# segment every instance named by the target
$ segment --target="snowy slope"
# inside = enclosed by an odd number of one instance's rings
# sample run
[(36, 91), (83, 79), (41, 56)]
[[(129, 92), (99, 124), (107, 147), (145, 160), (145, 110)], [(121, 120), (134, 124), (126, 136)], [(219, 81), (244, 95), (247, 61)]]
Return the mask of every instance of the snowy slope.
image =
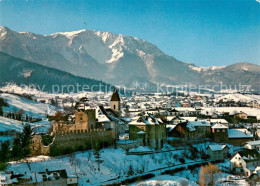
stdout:
[[(30, 100), (24, 98), (16, 95), (5, 93), (1, 93), (0, 96), (2, 98), (8, 103), (8, 107), (3, 107), (4, 114), (5, 113), (14, 112), (18, 112), (21, 108), (24, 112), (24, 117), (25, 115), (26, 114), (34, 118), (41, 118), (42, 120), (37, 122), (31, 123), (29, 123), (34, 131), (37, 132), (47, 132), (50, 127), (51, 124), (46, 117), (46, 114), (51, 115), (55, 114), (55, 113), (57, 109), (53, 106), (51, 105)], [(14, 130), (18, 132), (22, 132), (23, 126), (28, 122), (23, 122), (8, 118), (2, 117), (0, 117), (0, 131), (5, 131)]]
[(0, 115), (0, 131), (9, 131), (14, 130), (18, 132), (21, 132), (23, 130), (23, 126), (22, 122), (8, 118), (2, 117)]
[(238, 101), (245, 102), (249, 102), (256, 101), (260, 103), (260, 95), (250, 95), (234, 94), (228, 94), (223, 96), (217, 97), (217, 101), (221, 100), (221, 99), (225, 101), (233, 101), (231, 100), (238, 102)]
[[(86, 151), (82, 153), (76, 153), (70, 156), (51, 158), (46, 157), (44, 162), (42, 161), (43, 157), (36, 158), (38, 157), (29, 158), (27, 162), (30, 162), (31, 171), (35, 172), (39, 171), (43, 171), (46, 169), (51, 170), (62, 169), (66, 169), (69, 174), (75, 174), (75, 169), (79, 178), (79, 183), (85, 185), (103, 185), (106, 180), (112, 179), (117, 178), (120, 174), (123, 180), (126, 179), (127, 172), (131, 164), (136, 172), (144, 169), (145, 172), (156, 169), (164, 167), (168, 167), (169, 162), (172, 162), (176, 165), (182, 165), (179, 161), (174, 159), (174, 154), (177, 154), (179, 158), (183, 155), (183, 150), (177, 150), (169, 152), (150, 154), (141, 156), (135, 155), (126, 155), (124, 151), (120, 148), (116, 149), (111, 148), (101, 149), (101, 158), (102, 162), (100, 165), (100, 172), (98, 169), (98, 163), (93, 155), (93, 151)], [(12, 164), (8, 166), (8, 170), (14, 170), (17, 172), (24, 173), (25, 171), (29, 171), (27, 163), (17, 163), (13, 162)], [(186, 159), (186, 163), (192, 163), (193, 160)], [(201, 161), (199, 158), (195, 161)], [(114, 180), (114, 182), (118, 180), (117, 179)]]
[(194, 186), (198, 185), (197, 183), (193, 181), (189, 181), (188, 179), (182, 177), (166, 175), (161, 175), (148, 181), (143, 181), (137, 184), (137, 186), (159, 186), (161, 185), (166, 186), (181, 185)]
[(55, 114), (56, 111), (54, 110), (57, 109), (53, 106), (48, 104), (36, 102), (31, 100), (29, 100), (19, 96), (6, 93), (2, 93), (0, 96), (1, 97), (6, 100), (9, 106), (7, 107), (3, 107), (3, 110), (5, 113), (10, 112), (18, 111), (21, 109), (23, 109), (25, 113), (26, 114), (34, 117), (41, 118), (45, 118), (45, 116), (46, 114), (51, 115)]
[(214, 113), (215, 112), (220, 113), (220, 114), (225, 112), (229, 112), (230, 115), (234, 115), (233, 114), (241, 112), (241, 111), (246, 113), (247, 115), (252, 116), (256, 116), (259, 121), (260, 117), (260, 109), (256, 108), (244, 107), (216, 107), (212, 108), (202, 108), (201, 114), (206, 114), (208, 112), (210, 115)]

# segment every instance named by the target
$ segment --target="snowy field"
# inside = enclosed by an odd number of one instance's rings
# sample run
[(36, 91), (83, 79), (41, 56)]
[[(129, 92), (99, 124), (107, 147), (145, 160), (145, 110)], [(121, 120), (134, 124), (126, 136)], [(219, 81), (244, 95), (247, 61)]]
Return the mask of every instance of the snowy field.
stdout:
[(76, 93), (72, 93), (56, 94), (46, 92), (37, 90), (38, 89), (34, 89), (31, 87), (25, 86), (21, 87), (13, 84), (9, 84), (3, 87), (0, 87), (0, 90), (4, 92), (10, 92), (18, 94), (29, 94), (33, 96), (39, 100), (42, 98), (43, 99), (55, 99), (55, 97), (63, 98), (70, 97), (77, 100), (78, 99), (84, 97), (92, 98), (98, 95), (104, 95), (108, 98), (112, 97), (111, 96), (112, 92), (110, 92), (107, 94), (106, 94), (103, 92), (90, 92), (84, 91)]
[(237, 94), (232, 94), (220, 95), (216, 94), (215, 96), (217, 101), (221, 100), (234, 101), (239, 102), (237, 101), (245, 102), (258, 101), (256, 102), (260, 103), (260, 95), (250, 95), (248, 94), (244, 95), (236, 93)]
[(256, 116), (259, 121), (260, 119), (260, 109), (256, 108), (244, 107), (207, 107), (209, 108), (203, 107), (201, 112), (202, 114), (206, 114), (208, 111), (208, 115), (209, 113), (210, 115), (214, 113), (214, 112), (221, 113), (225, 112), (229, 112), (230, 115), (234, 115), (233, 114), (241, 112), (241, 111), (246, 113), (249, 116)]
[(178, 150), (167, 152), (143, 155), (142, 156), (134, 155), (126, 155), (124, 151), (120, 148), (116, 149), (112, 148), (108, 148), (100, 150), (100, 158), (101, 162), (99, 166), (99, 164), (96, 157), (93, 155), (93, 151), (78, 152), (68, 156), (52, 158), (40, 156), (27, 159), (28, 163), (24, 163), (11, 162), (7, 169), (11, 171), (22, 173), (26, 171), (38, 172), (43, 171), (46, 169), (51, 170), (62, 169), (66, 169), (70, 175), (75, 175), (75, 169), (79, 179), (80, 186), (87, 183), (95, 185), (99, 185), (103, 183), (109, 183), (105, 181), (107, 181), (110, 179), (115, 179), (114, 181), (127, 179), (127, 174), (132, 167), (136, 175), (146, 172), (165, 167), (165, 168), (182, 165), (183, 164), (179, 162), (179, 158), (182, 157), (185, 159), (185, 163), (189, 164), (195, 161), (201, 162), (202, 160), (200, 158), (193, 160), (188, 159), (183, 156), (184, 150)]
[(192, 186), (199, 185), (195, 182), (190, 180), (183, 177), (167, 175), (160, 175), (146, 181), (142, 181), (131, 185), (132, 186), (136, 186), (134, 185), (141, 186), (175, 186), (184, 185), (188, 186), (188, 185)]

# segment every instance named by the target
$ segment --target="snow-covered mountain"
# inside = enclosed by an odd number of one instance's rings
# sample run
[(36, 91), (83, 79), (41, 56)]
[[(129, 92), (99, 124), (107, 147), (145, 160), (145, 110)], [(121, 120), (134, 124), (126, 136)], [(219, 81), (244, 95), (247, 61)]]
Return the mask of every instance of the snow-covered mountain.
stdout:
[[(208, 83), (213, 84), (221, 82), (228, 84), (233, 82), (235, 76), (243, 77), (240, 73), (247, 74), (246, 82), (243, 78), (236, 79), (236, 83), (241, 80), (240, 84), (252, 83), (255, 88), (256, 77), (259, 77), (259, 66), (255, 65), (251, 69), (252, 64), (247, 64), (223, 67), (202, 68), (197, 66), (179, 61), (173, 57), (166, 55), (154, 45), (146, 41), (134, 37), (106, 32), (87, 30), (83, 30), (72, 32), (55, 33), (50, 35), (42, 35), (26, 32), (16, 32), (2, 26), (0, 29), (0, 51), (1, 51), (13, 56), (71, 73), (78, 76), (83, 76), (106, 81), (113, 84), (128, 85), (135, 81), (146, 82), (172, 84), (183, 84), (187, 83), (198, 84)], [(232, 77), (229, 77), (229, 72), (232, 72)], [(236, 72), (239, 72), (238, 76)]]

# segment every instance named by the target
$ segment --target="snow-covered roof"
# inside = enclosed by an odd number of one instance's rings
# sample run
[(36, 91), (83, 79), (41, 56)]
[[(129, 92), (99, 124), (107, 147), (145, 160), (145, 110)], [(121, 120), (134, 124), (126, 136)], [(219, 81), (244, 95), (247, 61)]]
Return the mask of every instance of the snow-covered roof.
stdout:
[(204, 120), (201, 120), (197, 121), (192, 121), (188, 122), (188, 124), (192, 124), (193, 126), (198, 127), (211, 126), (209, 122)]
[(178, 111), (191, 111), (189, 112), (193, 111), (196, 111), (196, 109), (192, 107), (176, 107), (175, 109)]
[(228, 129), (228, 127), (222, 124), (217, 123), (213, 125), (212, 128), (215, 129)]
[(209, 145), (208, 148), (209, 148), (213, 151), (220, 151), (224, 149), (224, 148), (228, 146), (226, 145), (220, 145), (216, 144), (218, 145)]
[(260, 140), (255, 140), (257, 141), (250, 141), (246, 143), (253, 146), (256, 145), (260, 145)]
[(189, 121), (196, 121), (197, 119), (197, 117), (180, 117), (183, 119)]
[(176, 118), (176, 116), (167, 116), (167, 120), (170, 121)]
[(143, 131), (139, 131), (139, 132), (136, 133), (138, 134), (145, 134), (147, 133)]
[(246, 129), (229, 129), (228, 132), (228, 138), (252, 138), (253, 136), (253, 134)]
[(129, 125), (157, 125), (162, 124), (161, 120), (158, 120), (158, 118), (156, 118), (153, 116), (149, 114), (150, 115), (141, 116), (134, 120), (129, 123)]
[(194, 121), (188, 122), (187, 126), (190, 132), (191, 131), (195, 131), (196, 129), (196, 127), (210, 127), (211, 126), (210, 123), (204, 120), (199, 120), (201, 121)]
[(171, 125), (166, 125), (166, 128), (170, 129), (169, 130), (170, 133), (177, 125), (178, 124), (169, 124)]

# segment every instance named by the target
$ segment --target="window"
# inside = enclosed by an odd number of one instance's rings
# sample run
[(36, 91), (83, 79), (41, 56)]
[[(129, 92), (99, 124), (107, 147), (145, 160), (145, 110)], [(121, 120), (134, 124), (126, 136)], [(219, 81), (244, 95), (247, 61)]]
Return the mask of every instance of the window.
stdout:
[(225, 132), (225, 129), (221, 130), (224, 132)]
[(114, 109), (116, 109), (116, 105), (114, 105)]
[(217, 129), (217, 132), (219, 132), (219, 129)]

